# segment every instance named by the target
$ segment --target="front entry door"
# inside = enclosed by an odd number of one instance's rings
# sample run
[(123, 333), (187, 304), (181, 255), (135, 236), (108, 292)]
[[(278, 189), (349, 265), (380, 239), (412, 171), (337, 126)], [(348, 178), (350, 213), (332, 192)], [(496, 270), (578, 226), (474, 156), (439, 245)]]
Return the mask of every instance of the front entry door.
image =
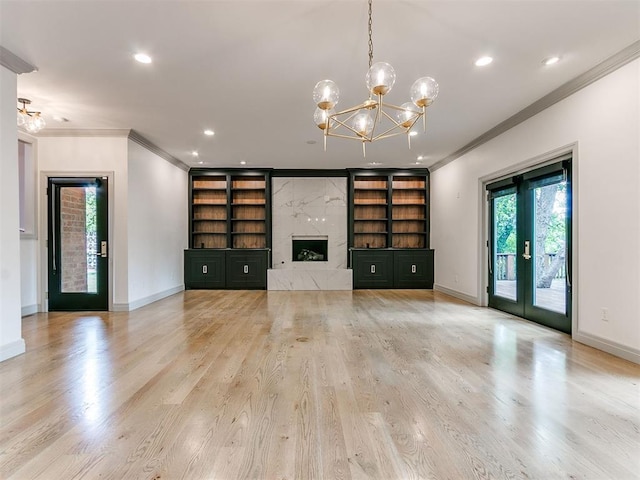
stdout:
[(490, 216), (489, 306), (508, 312), (567, 333), (571, 331), (571, 160), (565, 160), (487, 186)]
[(50, 311), (108, 310), (108, 188), (107, 178), (48, 178), (48, 307)]

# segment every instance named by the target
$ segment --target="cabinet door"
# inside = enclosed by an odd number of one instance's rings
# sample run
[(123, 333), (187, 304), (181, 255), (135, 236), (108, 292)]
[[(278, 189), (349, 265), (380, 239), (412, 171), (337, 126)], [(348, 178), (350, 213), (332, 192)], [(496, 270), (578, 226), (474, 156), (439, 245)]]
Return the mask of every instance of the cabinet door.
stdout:
[(224, 251), (199, 250), (185, 250), (184, 269), (184, 280), (186, 289), (221, 289), (225, 288), (225, 258)]
[(231, 289), (266, 289), (267, 257), (267, 251), (263, 250), (255, 251), (239, 251), (228, 250), (226, 262), (227, 267), (226, 271), (227, 277), (226, 286)]
[(359, 251), (355, 250), (352, 252), (353, 272), (353, 278), (354, 288), (392, 288), (394, 279), (393, 270), (393, 251)]
[(397, 288), (424, 288), (429, 289), (433, 288), (433, 270), (434, 266), (433, 257), (433, 250), (414, 250), (410, 251), (394, 251), (394, 286)]

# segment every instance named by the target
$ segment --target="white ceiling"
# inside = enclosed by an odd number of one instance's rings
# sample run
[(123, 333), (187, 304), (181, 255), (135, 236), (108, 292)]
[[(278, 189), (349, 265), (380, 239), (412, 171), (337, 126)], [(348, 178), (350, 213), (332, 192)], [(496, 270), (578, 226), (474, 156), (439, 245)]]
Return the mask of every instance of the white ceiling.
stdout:
[[(398, 81), (385, 100), (398, 105), (409, 100), (409, 89), (415, 78), (430, 75), (440, 83), (440, 95), (428, 111), (428, 132), (413, 138), (410, 151), (403, 136), (368, 144), (366, 160), (358, 142), (329, 138), (327, 153), (322, 149), (322, 132), (314, 125), (312, 91), (316, 82), (329, 77), (341, 87), (341, 109), (362, 102), (367, 96), (364, 78), (368, 67), (367, 0), (155, 1), (82, 0), (0, 1), (0, 44), (39, 70), (18, 77), (18, 96), (30, 98), (34, 109), (42, 110), (49, 128), (132, 129), (173, 156), (192, 166), (237, 166), (245, 160), (248, 167), (303, 168), (363, 167), (374, 161), (389, 167), (414, 166), (417, 155), (425, 155), (424, 166), (437, 162), (553, 90), (640, 39), (640, 0), (597, 0), (373, 0), (374, 61), (387, 61), (395, 67)], [(141, 50), (154, 57), (151, 65), (136, 63), (131, 56)], [(487, 54), (496, 58), (489, 67), (474, 67), (475, 58)], [(541, 60), (555, 53), (563, 58), (556, 66), (545, 67)], [(67, 124), (53, 121), (54, 114), (70, 119)], [(206, 127), (216, 130), (212, 138), (201, 134)], [(190, 155), (194, 149), (200, 153), (197, 159)]]

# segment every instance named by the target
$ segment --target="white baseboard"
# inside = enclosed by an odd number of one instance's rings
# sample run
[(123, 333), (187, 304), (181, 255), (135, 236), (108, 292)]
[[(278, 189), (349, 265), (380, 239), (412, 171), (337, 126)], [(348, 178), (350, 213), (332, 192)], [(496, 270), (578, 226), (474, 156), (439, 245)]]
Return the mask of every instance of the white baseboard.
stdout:
[(611, 354), (618, 357), (622, 358), (637, 364), (640, 364), (640, 351), (631, 347), (625, 346), (618, 343), (589, 334), (581, 332), (578, 332), (572, 335), (572, 339), (576, 341)]
[(32, 315), (38, 312), (38, 304), (34, 304), (32, 305), (23, 306), (21, 310), (21, 316), (23, 317), (27, 316)]
[(180, 292), (184, 290), (184, 285), (180, 285), (161, 292), (136, 300), (132, 302), (128, 303), (113, 304), (113, 311), (132, 311), (162, 299)]
[(474, 297), (438, 284), (434, 284), (433, 290), (441, 292), (459, 299), (465, 301), (474, 305), (481, 306), (480, 300), (476, 297)]
[(22, 339), (0, 346), (0, 362), (25, 353), (26, 349), (25, 341), (21, 338)]

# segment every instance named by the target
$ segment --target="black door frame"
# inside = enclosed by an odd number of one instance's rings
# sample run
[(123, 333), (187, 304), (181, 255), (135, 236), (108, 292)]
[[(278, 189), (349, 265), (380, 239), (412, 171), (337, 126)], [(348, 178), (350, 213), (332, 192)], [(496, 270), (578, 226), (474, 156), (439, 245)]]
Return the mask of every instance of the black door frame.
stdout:
[[(555, 158), (552, 162), (533, 166), (519, 174), (515, 174), (500, 181), (488, 182), (484, 184), (487, 191), (485, 204), (487, 209), (486, 252), (487, 305), (570, 334), (573, 328), (573, 306), (575, 299), (572, 286), (573, 244), (573, 197), (574, 183), (572, 153)], [(566, 261), (566, 314), (560, 314), (533, 305), (533, 288), (532, 284), (535, 262), (524, 260), (524, 240), (530, 237), (532, 254), (535, 261), (535, 243), (531, 229), (533, 225), (533, 201), (531, 197), (535, 183), (543, 179), (556, 176), (563, 173), (567, 181), (567, 190), (566, 194), (567, 210), (565, 219), (567, 236)], [(501, 297), (493, 296), (493, 211), (492, 200), (501, 194), (493, 195), (494, 191), (509, 194), (515, 193), (518, 197), (517, 216), (519, 220), (517, 225), (516, 260), (518, 276), (517, 289), (517, 301)]]
[[(87, 173), (65, 172), (42, 172), (43, 184), (45, 188), (43, 211), (44, 212), (43, 229), (47, 234), (43, 255), (44, 285), (46, 311), (52, 311), (52, 304), (58, 300), (54, 297), (57, 289), (51, 287), (56, 280), (50, 267), (53, 259), (54, 254), (59, 260), (59, 242), (54, 241), (54, 228), (57, 229), (56, 234), (59, 238), (59, 226), (52, 222), (53, 216), (58, 214), (59, 205), (55, 198), (57, 194), (53, 185), (72, 186), (83, 186), (91, 183), (102, 184), (99, 193), (100, 204), (98, 214), (98, 222), (102, 223), (103, 235), (97, 242), (106, 241), (106, 256), (98, 255), (97, 259), (99, 266), (99, 292), (93, 299), (81, 298), (89, 294), (82, 294), (64, 293), (63, 295), (76, 304), (68, 308), (62, 308), (54, 305), (53, 310), (64, 311), (107, 311), (111, 309), (112, 303), (111, 240), (112, 242), (111, 225), (112, 197), (109, 192), (112, 187), (112, 174), (96, 172)], [(98, 253), (102, 249), (98, 243)]]

